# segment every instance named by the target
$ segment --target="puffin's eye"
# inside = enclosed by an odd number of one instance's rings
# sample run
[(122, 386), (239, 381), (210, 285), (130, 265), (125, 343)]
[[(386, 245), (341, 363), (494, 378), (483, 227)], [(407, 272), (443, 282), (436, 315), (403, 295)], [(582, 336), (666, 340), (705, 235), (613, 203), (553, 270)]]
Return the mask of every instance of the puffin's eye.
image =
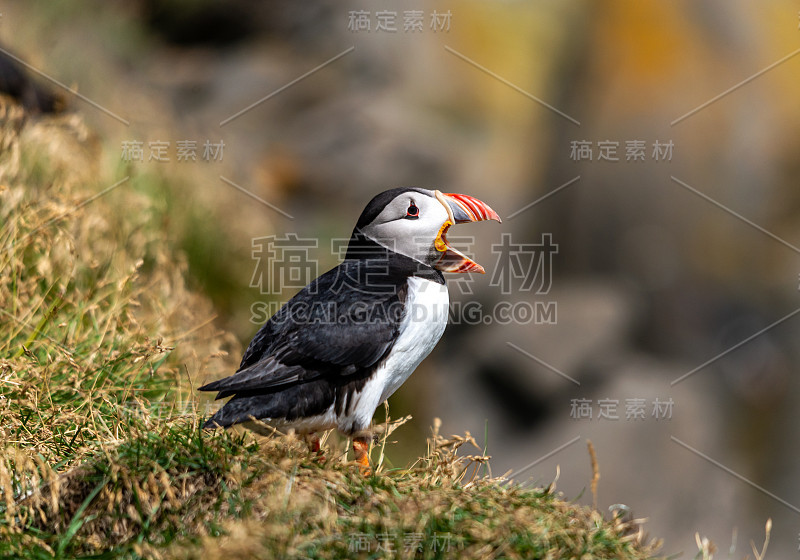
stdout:
[(411, 202), (407, 210), (406, 218), (415, 219), (419, 217), (419, 208), (412, 202)]

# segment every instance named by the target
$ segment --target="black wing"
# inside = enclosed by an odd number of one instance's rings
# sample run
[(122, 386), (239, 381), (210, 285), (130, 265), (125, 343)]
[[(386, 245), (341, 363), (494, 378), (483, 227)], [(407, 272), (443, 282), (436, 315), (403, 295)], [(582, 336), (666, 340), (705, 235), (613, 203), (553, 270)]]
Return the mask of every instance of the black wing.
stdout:
[(244, 393), (250, 394), (277, 389), (283, 386), (311, 381), (323, 377), (340, 377), (369, 372), (388, 354), (397, 336), (404, 313), (408, 272), (387, 260), (346, 260), (340, 265), (316, 279), (282, 307), (255, 335), (244, 355), (239, 370), (233, 375), (200, 387), (201, 391), (219, 391), (217, 398)]

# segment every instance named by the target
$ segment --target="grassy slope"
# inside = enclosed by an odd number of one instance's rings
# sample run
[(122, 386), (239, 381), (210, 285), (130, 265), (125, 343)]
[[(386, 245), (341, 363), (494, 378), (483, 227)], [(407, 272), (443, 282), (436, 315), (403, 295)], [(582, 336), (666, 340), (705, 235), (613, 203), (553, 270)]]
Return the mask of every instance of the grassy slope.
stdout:
[(233, 368), (223, 349), (236, 344), (209, 324), (213, 311), (206, 300), (186, 288), (184, 261), (166, 240), (169, 236), (141, 178), (132, 177), (111, 192), (87, 202), (91, 196), (123, 177), (98, 180), (98, 148), (77, 117), (30, 121), (14, 106), (0, 99), (0, 426), (0, 556), (19, 558), (110, 558), (369, 557), (647, 558), (655, 552), (642, 538), (638, 526), (563, 501), (552, 489), (525, 489), (476, 474), (483, 458), (463, 455), (470, 438), (432, 437), (428, 454), (408, 469), (380, 470), (364, 479), (331, 448), (328, 462), (313, 461), (302, 443), (287, 437), (260, 438), (236, 432), (201, 433), (192, 383)]

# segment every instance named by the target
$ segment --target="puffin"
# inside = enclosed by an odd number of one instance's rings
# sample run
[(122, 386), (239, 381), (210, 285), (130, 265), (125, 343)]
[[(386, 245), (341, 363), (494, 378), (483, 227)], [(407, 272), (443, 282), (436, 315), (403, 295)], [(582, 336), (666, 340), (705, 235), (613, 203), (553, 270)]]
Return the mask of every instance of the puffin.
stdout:
[(362, 472), (368, 475), (372, 419), (376, 408), (394, 393), (433, 349), (445, 331), (449, 314), (449, 295), (443, 273), (485, 273), (484, 268), (448, 244), (446, 234), (453, 224), (502, 219), (486, 203), (467, 195), (413, 187), (389, 189), (375, 196), (363, 210), (352, 232), (342, 263), (318, 277), (284, 304), (259, 330), (245, 351), (238, 369), (233, 375), (203, 385), (199, 390), (217, 392), (216, 399), (231, 398), (202, 425), (205, 429), (228, 428), (237, 424), (264, 434), (264, 426), (283, 432), (291, 431), (310, 439), (312, 451), (320, 452), (318, 433), (334, 428), (352, 440), (355, 459)]

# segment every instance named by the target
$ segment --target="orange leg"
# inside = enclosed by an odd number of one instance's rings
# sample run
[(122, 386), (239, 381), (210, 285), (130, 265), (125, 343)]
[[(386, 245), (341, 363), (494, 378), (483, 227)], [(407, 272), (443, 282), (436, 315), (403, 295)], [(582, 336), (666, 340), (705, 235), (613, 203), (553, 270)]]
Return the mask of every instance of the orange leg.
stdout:
[(320, 439), (316, 434), (310, 434), (310, 447), (312, 452), (319, 454), (321, 450)]
[(369, 455), (370, 437), (362, 437), (353, 437), (353, 448), (356, 462), (359, 465), (359, 469), (362, 475), (367, 476), (372, 473), (369, 460)]
[(323, 464), (326, 460), (322, 452), (321, 447), (320, 438), (315, 433), (311, 433), (304, 436), (306, 442), (310, 449), (311, 453), (315, 455), (315, 460)]

